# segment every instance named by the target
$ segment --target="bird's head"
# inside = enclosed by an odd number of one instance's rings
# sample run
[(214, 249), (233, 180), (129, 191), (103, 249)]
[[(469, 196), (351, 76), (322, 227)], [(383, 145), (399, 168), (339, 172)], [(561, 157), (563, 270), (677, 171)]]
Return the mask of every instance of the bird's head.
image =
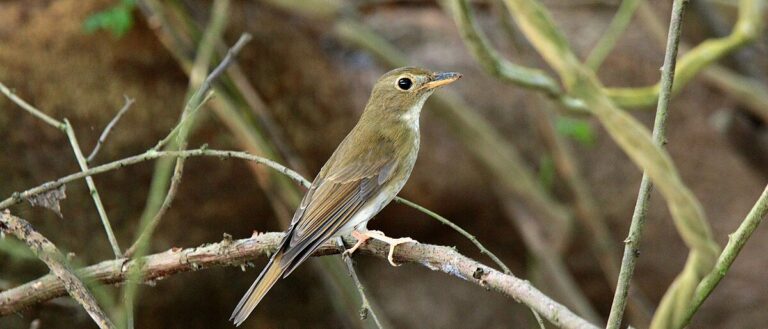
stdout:
[(421, 68), (411, 67), (405, 67), (392, 70), (384, 74), (375, 84), (365, 112), (379, 116), (393, 116), (412, 115), (417, 119), (424, 102), (437, 88), (451, 83), (461, 78), (461, 74), (454, 72), (432, 72)]

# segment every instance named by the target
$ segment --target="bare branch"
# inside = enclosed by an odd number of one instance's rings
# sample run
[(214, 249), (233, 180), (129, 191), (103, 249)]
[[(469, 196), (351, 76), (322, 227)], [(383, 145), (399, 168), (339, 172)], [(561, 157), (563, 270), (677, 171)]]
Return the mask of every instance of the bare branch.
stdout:
[[(644, 171), (627, 239), (614, 297), (607, 325), (608, 329), (617, 329), (621, 325), (631, 282), (634, 270), (644, 226), (650, 194), (653, 187), (650, 176)], [(678, 49), (682, 27), (682, 21), (686, 0), (674, 0), (661, 79), (660, 83), (661, 87), (653, 130), (653, 143), (662, 148), (666, 141), (666, 124), (669, 102), (671, 98), (677, 60)], [(673, 316), (669, 314), (665, 317), (659, 317), (673, 307), (670, 300), (666, 304), (662, 301), (652, 322), (652, 327), (660, 325), (656, 321), (665, 320), (668, 327), (680, 321), (669, 319)], [(669, 289), (666, 296), (674, 296), (673, 288)], [(679, 296), (678, 300), (690, 299), (690, 296)], [(695, 286), (697, 282), (688, 283)], [(682, 304), (679, 300), (676, 304)], [(691, 294), (694, 289), (690, 289)]]
[[(88, 170), (87, 162), (83, 154), (69, 120), (65, 119), (61, 122), (45, 114), (14, 94), (4, 85), (0, 82), (0, 91), (23, 109), (47, 123), (65, 133), (71, 145), (78, 163), (82, 171)], [(86, 182), (101, 220), (114, 253), (116, 257), (120, 257), (120, 249), (111, 227), (109, 220), (105, 211), (99, 195), (92, 178), (87, 177)]]
[(102, 145), (108, 136), (111, 131), (124, 114), (130, 109), (133, 104), (135, 100), (124, 95), (125, 102), (124, 106), (120, 109), (113, 119), (107, 125), (100, 136), (94, 148), (87, 158), (86, 162), (90, 163), (95, 157), (99, 152)]
[(83, 306), (97, 325), (102, 329), (109, 328), (115, 328), (111, 321), (101, 309), (93, 296), (87, 288), (66, 264), (65, 258), (59, 251), (53, 243), (32, 228), (28, 222), (12, 215), (6, 210), (0, 216), (0, 230), (13, 235), (26, 243), (35, 255), (47, 265), (53, 274), (47, 276), (52, 278), (62, 289), (60, 295), (64, 295), (67, 291), (70, 296)]
[[(124, 282), (128, 273), (138, 264), (144, 264), (141, 270), (143, 282), (150, 282), (163, 279), (178, 273), (200, 270), (213, 267), (230, 266), (243, 266), (254, 259), (275, 252), (285, 233), (262, 233), (252, 238), (232, 241), (227, 238), (221, 242), (188, 249), (174, 249), (148, 256), (139, 261), (123, 259), (107, 261), (81, 269), (79, 273), (82, 277), (108, 284), (112, 284)], [(484, 265), (461, 254), (453, 248), (426, 244), (407, 244), (397, 247), (394, 257), (398, 263), (416, 263), (433, 270), (445, 273), (490, 290), (496, 291), (530, 307), (556, 326), (564, 328), (597, 328), (539, 291), (527, 281), (501, 272)], [(54, 276), (48, 275), (41, 278), (4, 292), (0, 293), (0, 316), (19, 311), (26, 307), (63, 295), (65, 291), (64, 286)], [(372, 241), (360, 248), (357, 252), (387, 259), (388, 245), (378, 241)], [(340, 248), (332, 241), (328, 241), (315, 252), (314, 256), (337, 254)], [(344, 240), (349, 244), (354, 243), (355, 239), (348, 237)]]
[(20, 107), (34, 116), (42, 120), (48, 124), (62, 131), (65, 131), (64, 123), (49, 116), (36, 108), (19, 97), (4, 84), (0, 83), (0, 91), (5, 95), (12, 101)]
[[(120, 248), (111, 226), (109, 219), (107, 215), (99, 194), (92, 177), (85, 177), (86, 184), (92, 197), (108, 239), (116, 258), (120, 258), (121, 254)], [(89, 168), (78, 142), (71, 124), (67, 119), (64, 119), (65, 131), (76, 157), (78, 163), (82, 171), (87, 171)]]
[(462, 235), (472, 242), (480, 251), (482, 253), (486, 255), (503, 270), (504, 274), (511, 274), (511, 270), (494, 254), (485, 247), (476, 237), (449, 220), (442, 216), (424, 207), (406, 199), (397, 196), (394, 201), (405, 204), (431, 217), (448, 226)]
[[(351, 255), (342, 254), (342, 259), (346, 265), (347, 270), (351, 278), (352, 278), (359, 293), (362, 305), (361, 304), (360, 316), (364, 321), (370, 315), (376, 327), (380, 329), (384, 328), (375, 312), (371, 306), (365, 293), (365, 289), (356, 272), (354, 266), (354, 262)], [(336, 240), (340, 249), (339, 250), (343, 252), (345, 248), (342, 237), (333, 240)]]

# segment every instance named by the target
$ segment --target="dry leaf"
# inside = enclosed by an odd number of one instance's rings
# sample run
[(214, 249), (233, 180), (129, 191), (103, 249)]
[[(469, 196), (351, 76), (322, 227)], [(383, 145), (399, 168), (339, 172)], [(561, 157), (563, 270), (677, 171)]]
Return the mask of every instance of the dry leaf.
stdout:
[(62, 185), (55, 189), (39, 194), (34, 195), (26, 199), (33, 206), (39, 206), (47, 208), (53, 211), (61, 218), (63, 218), (63, 214), (61, 212), (60, 201), (66, 198), (65, 189), (66, 191), (66, 185), (62, 184)]

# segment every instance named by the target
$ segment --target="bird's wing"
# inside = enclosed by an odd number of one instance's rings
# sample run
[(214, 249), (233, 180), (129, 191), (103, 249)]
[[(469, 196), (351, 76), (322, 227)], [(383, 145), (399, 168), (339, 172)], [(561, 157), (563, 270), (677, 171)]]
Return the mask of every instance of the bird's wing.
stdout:
[(382, 159), (378, 161), (356, 161), (352, 163), (338, 166), (331, 166), (329, 170), (320, 172), (302, 201), (294, 216), (284, 248), (284, 255), (280, 261), (286, 270), (282, 277), (288, 276), (294, 268), (304, 261), (314, 250), (331, 237), (373, 198), (391, 178), (397, 163), (395, 159)]
[(278, 251), (274, 254), (265, 268), (236, 307), (230, 319), (238, 326), (247, 318), (264, 296), (280, 277), (286, 277), (324, 242), (332, 236), (378, 193), (391, 178), (397, 165), (397, 161), (393, 159), (376, 159), (371, 152), (359, 152), (346, 163), (336, 161), (337, 150), (315, 180), (304, 197), (292, 220), (291, 226)]

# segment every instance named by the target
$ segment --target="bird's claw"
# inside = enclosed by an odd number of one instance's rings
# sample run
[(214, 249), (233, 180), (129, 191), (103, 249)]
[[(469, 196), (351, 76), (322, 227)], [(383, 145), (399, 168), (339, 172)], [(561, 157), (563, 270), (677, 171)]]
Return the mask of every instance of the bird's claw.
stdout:
[(418, 243), (417, 241), (409, 237), (399, 238), (392, 238), (388, 237), (381, 231), (370, 230), (366, 231), (353, 231), (351, 235), (359, 241), (351, 248), (344, 251), (343, 256), (349, 256), (363, 244), (368, 240), (372, 238), (389, 244), (389, 250), (387, 259), (392, 266), (400, 266), (401, 264), (396, 263), (394, 260), (394, 251), (396, 246), (405, 243)]
[(371, 238), (370, 236), (362, 232), (354, 231), (353, 231), (351, 235), (355, 238), (357, 239), (357, 241), (354, 246), (346, 250), (342, 253), (342, 257), (351, 257), (354, 252), (369, 239)]
[(393, 254), (394, 256), (394, 250), (397, 245), (407, 243), (418, 243), (417, 241), (411, 238), (407, 237), (404, 238), (394, 239), (387, 241), (390, 245), (390, 247), (388, 255), (388, 260), (392, 266), (400, 266), (403, 264), (399, 264), (395, 262), (394, 261)]

